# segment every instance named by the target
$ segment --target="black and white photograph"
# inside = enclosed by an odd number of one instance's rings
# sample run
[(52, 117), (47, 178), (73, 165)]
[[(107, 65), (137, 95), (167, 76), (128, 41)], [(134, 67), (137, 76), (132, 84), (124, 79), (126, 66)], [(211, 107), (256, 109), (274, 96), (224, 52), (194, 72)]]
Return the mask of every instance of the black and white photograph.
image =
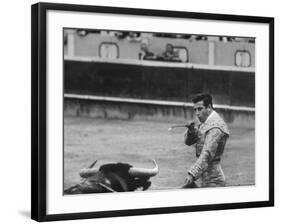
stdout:
[(274, 206), (273, 105), (273, 18), (159, 10), (45, 3), (39, 3), (32, 6), (32, 92), (32, 116), (39, 119), (32, 120), (32, 218), (38, 221), (45, 221), (141, 215)]
[(211, 188), (255, 185), (255, 37), (244, 36), (221, 36), (184, 33), (167, 33), (135, 31), (63, 28), (63, 83), (64, 87), (63, 100), (64, 145), (63, 158), (64, 170), (63, 187), (65, 195), (115, 192), (159, 191), (172, 189)]

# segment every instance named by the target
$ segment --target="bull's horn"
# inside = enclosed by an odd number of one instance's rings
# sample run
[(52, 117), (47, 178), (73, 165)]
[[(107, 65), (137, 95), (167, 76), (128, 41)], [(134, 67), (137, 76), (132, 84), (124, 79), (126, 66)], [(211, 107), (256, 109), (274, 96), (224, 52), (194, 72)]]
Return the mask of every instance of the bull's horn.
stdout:
[(129, 172), (132, 176), (137, 177), (148, 177), (155, 176), (159, 171), (158, 165), (157, 164), (155, 160), (153, 160), (155, 167), (151, 169), (147, 168), (141, 168), (133, 167), (129, 169)]
[(94, 175), (94, 174), (98, 173), (99, 169), (100, 168), (84, 168), (80, 170), (79, 175), (83, 178), (87, 178)]
[(79, 175), (83, 178), (87, 178), (95, 174), (99, 171), (99, 168), (94, 167), (97, 162), (97, 159), (95, 162), (91, 164), (88, 168), (82, 168), (84, 169), (80, 170)]
[(94, 167), (98, 160), (97, 160), (93, 162), (88, 168), (90, 168)]

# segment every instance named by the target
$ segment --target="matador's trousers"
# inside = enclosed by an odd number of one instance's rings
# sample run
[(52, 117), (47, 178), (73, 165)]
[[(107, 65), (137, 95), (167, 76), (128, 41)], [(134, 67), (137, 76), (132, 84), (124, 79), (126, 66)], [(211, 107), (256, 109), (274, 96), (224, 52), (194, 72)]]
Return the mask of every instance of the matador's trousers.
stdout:
[(200, 178), (196, 181), (196, 184), (200, 187), (224, 187), (226, 184), (226, 182), (224, 174), (221, 167), (220, 162), (211, 162), (208, 166), (207, 170), (203, 172), (203, 173)]

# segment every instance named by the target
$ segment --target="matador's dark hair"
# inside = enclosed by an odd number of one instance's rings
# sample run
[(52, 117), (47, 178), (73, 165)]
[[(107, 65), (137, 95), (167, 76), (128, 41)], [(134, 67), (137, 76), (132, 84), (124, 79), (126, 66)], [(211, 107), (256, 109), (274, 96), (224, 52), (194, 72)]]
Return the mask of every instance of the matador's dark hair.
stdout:
[(210, 94), (206, 93), (203, 93), (196, 95), (192, 100), (193, 103), (196, 103), (200, 101), (203, 101), (203, 104), (206, 108), (209, 105), (211, 105), (211, 108), (213, 108), (212, 96)]

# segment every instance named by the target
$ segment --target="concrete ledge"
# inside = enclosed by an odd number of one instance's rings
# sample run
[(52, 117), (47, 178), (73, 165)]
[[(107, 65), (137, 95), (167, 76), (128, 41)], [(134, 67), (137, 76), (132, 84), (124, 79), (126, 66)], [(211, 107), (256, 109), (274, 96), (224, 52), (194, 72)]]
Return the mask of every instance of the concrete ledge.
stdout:
[[(193, 109), (191, 103), (184, 103), (174, 102), (170, 104), (165, 101), (154, 102), (146, 101), (140, 101), (134, 99), (126, 100), (127, 99), (122, 100), (113, 98), (108, 98), (80, 95), (77, 96), (69, 94), (65, 94), (64, 101), (64, 116), (77, 116), (97, 118), (111, 119), (142, 120), (165, 121), (182, 123), (187, 121), (193, 119)], [(240, 111), (238, 107), (232, 108), (224, 105), (215, 105), (215, 109), (224, 118), (226, 122), (233, 126), (253, 128), (255, 125), (255, 113), (254, 108), (249, 108), (241, 107)]]
[(189, 68), (198, 69), (211, 70), (230, 71), (234, 71), (247, 72), (254, 73), (256, 68), (252, 67), (244, 67), (230, 66), (216, 65), (200, 64), (196, 64), (188, 62), (172, 62), (164, 61), (166, 62), (160, 61), (138, 60), (128, 59), (124, 59), (120, 58), (116, 59), (110, 59), (106, 58), (106, 59), (98, 57), (73, 56), (64, 56), (64, 60), (67, 61), (89, 62), (99, 62), (113, 64), (137, 65), (140, 66), (161, 67), (183, 68)]

